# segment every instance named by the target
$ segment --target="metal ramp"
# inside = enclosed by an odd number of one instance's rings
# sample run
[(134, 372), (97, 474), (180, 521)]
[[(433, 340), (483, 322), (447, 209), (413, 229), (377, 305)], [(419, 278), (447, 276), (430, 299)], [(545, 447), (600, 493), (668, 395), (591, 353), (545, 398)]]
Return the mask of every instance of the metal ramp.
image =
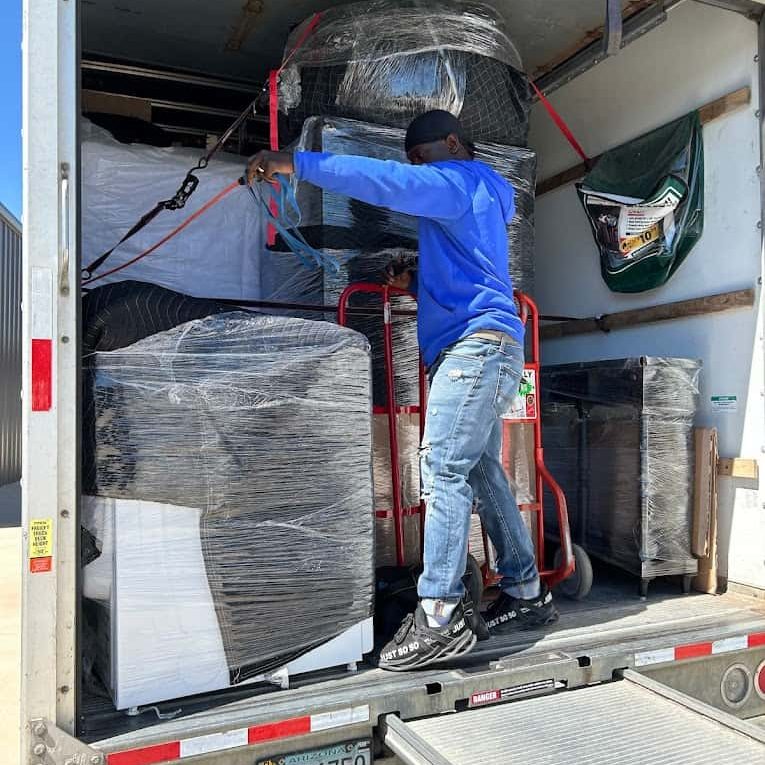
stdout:
[(708, 706), (627, 669), (621, 680), (580, 689), (405, 723), (397, 718), (386, 717), (385, 743), (405, 765), (643, 765), (765, 765), (765, 730)]

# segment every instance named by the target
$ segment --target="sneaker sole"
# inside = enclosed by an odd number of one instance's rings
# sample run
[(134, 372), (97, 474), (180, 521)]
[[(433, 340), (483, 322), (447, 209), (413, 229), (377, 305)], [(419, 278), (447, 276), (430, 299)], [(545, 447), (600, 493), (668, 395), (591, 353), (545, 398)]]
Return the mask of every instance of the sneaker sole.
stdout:
[(516, 618), (496, 627), (489, 629), (492, 636), (506, 635), (518, 631), (528, 631), (549, 626), (556, 623), (559, 619), (559, 614), (556, 612), (545, 620), (539, 621), (533, 621)]
[(479, 639), (474, 633), (471, 640), (465, 645), (459, 648), (455, 648), (450, 652), (437, 659), (437, 663), (439, 663), (465, 655), (473, 650)]
[(419, 669), (466, 654), (473, 649), (477, 641), (476, 635), (471, 632), (467, 632), (456, 645), (451, 646), (445, 646), (441, 649), (425, 657), (419, 657), (407, 663), (378, 663), (378, 668), (388, 671), (409, 671)]

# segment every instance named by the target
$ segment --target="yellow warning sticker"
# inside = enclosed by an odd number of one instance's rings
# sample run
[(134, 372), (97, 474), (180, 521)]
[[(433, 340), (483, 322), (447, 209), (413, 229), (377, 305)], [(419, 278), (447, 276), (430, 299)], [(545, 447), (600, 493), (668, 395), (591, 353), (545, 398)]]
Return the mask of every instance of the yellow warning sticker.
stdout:
[(53, 519), (33, 519), (30, 524), (29, 549), (29, 558), (42, 558), (52, 556), (53, 550)]

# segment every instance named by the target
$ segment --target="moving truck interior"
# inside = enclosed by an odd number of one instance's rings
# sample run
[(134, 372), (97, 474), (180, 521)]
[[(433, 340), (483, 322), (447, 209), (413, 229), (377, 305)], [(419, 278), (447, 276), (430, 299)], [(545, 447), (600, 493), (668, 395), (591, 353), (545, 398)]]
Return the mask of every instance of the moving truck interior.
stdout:
[[(135, 220), (161, 200), (153, 165), (121, 189), (119, 159), (149, 143), (146, 158), (176, 156), (166, 183), (175, 190), (197, 158), (213, 147), (250, 103), (255, 103), (208, 167), (197, 170), (206, 198), (238, 178), (249, 155), (278, 141), (283, 149), (288, 130), (269, 108), (269, 76), (283, 65), (296, 26), (342, 3), (337, 0), (220, 0), (214, 3), (170, 0), (24, 0), (24, 317), (23, 504), (25, 540), (21, 762), (131, 765), (179, 761), (233, 765), (275, 762), (288, 753), (324, 752), (347, 742), (359, 762), (510, 762), (482, 749), (502, 725), (520, 725), (521, 717), (467, 722), (478, 707), (506, 710), (539, 703), (539, 736), (567, 718), (572, 726), (562, 732), (573, 764), (584, 739), (612, 724), (615, 752), (621, 736), (655, 737), (658, 746), (680, 746), (636, 702), (635, 730), (604, 721), (631, 697), (585, 697), (613, 687), (657, 694), (657, 704), (699, 704), (692, 712), (707, 722), (763, 746), (755, 731), (765, 717), (765, 495), (760, 484), (765, 448), (765, 349), (761, 298), (763, 267), (763, 3), (752, 0), (579, 0), (491, 0), (528, 73), (592, 160), (697, 110), (703, 138), (703, 234), (665, 284), (637, 293), (611, 291), (602, 277), (599, 253), (576, 187), (588, 170), (537, 96), (529, 113), (528, 148), (537, 153), (532, 296), (540, 310), (542, 380), (549, 367), (607, 360), (689, 359), (700, 362), (694, 428), (716, 431), (716, 552), (707, 552), (713, 584), (689, 595), (690, 573), (653, 576), (640, 593), (641, 577), (593, 554), (592, 589), (580, 600), (557, 596), (561, 616), (554, 628), (483, 641), (466, 658), (416, 673), (384, 673), (370, 659), (294, 673), (288, 684), (232, 682), (228, 688), (118, 709), (105, 684), (93, 681), (93, 651), (82, 610), (81, 524), (89, 509), (83, 499), (82, 277), (97, 191), (107, 199), (98, 246), (114, 246), (129, 226), (125, 208)], [(206, 298), (271, 299), (267, 289), (214, 294), (230, 275), (220, 255), (269, 232), (242, 229), (250, 201), (241, 187), (242, 207), (223, 213), (204, 259), (193, 253), (177, 275), (180, 292)], [(444, 752), (450, 724), (465, 737), (463, 759)], [(159, 213), (177, 226), (198, 206)], [(344, 31), (351, 37), (364, 27), (363, 13)], [(675, 457), (669, 452), (654, 467), (670, 471)], [(161, 263), (161, 249), (141, 262)], [(142, 278), (126, 267), (124, 279)], [(182, 669), (192, 677), (199, 662)], [(547, 466), (557, 476), (550, 451)]]

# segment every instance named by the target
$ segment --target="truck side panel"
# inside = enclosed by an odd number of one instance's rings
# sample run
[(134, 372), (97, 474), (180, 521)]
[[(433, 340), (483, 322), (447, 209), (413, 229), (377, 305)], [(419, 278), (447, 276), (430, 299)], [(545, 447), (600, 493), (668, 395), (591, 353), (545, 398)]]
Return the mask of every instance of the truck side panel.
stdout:
[(25, 0), (23, 39), (23, 215), (24, 219), (22, 309), (23, 390), (22, 425), (23, 620), (22, 625), (22, 762), (27, 763), (32, 746), (27, 723), (32, 719), (46, 718), (68, 732), (74, 732), (77, 673), (75, 665), (76, 601), (77, 477), (77, 354), (76, 309), (78, 296), (76, 255), (77, 81), (77, 3), (72, 0)]

